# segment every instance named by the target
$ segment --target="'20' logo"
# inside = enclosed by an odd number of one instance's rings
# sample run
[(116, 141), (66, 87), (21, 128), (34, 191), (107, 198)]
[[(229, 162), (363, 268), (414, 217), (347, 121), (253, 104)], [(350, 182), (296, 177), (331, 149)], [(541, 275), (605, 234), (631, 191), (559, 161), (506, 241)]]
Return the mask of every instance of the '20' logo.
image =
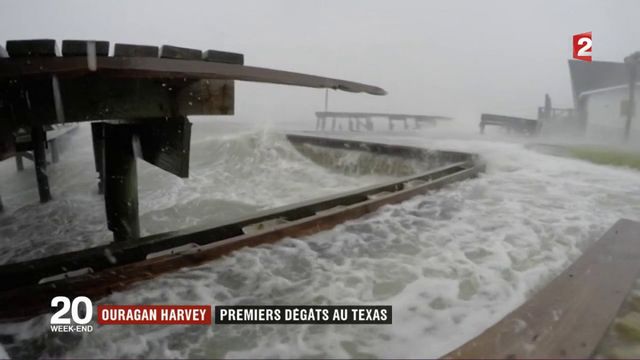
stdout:
[(573, 35), (573, 58), (576, 59), (591, 62), (592, 60), (592, 32), (587, 32)]
[[(50, 321), (50, 325), (66, 325), (71, 324), (71, 319), (75, 324), (84, 325), (90, 322), (93, 316), (93, 306), (91, 300), (84, 296), (75, 297), (72, 302), (67, 296), (56, 296), (51, 301), (51, 307), (58, 307), (59, 304), (63, 305), (59, 310), (54, 313)], [(80, 314), (79, 308), (81, 304), (84, 305), (84, 315)], [(65, 317), (69, 312), (70, 310), (71, 317)]]

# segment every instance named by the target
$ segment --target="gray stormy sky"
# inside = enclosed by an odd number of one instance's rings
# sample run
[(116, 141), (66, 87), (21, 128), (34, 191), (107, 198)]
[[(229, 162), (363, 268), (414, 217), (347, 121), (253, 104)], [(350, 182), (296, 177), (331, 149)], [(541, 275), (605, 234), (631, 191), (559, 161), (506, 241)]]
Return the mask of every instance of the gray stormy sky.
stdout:
[[(593, 31), (593, 60), (619, 61), (633, 51), (640, 50), (640, 1), (483, 1), (335, 0), (317, 1), (293, 0), (189, 1), (66, 1), (2, 0), (0, 11), (0, 40), (33, 38), (78, 39), (93, 39), (142, 44), (167, 44), (205, 49), (210, 48), (244, 53), (246, 64), (308, 73), (380, 85), (390, 93), (384, 97), (331, 91), (330, 106), (332, 110), (405, 112), (449, 115), (476, 122), (481, 111), (535, 117), (537, 105), (542, 105), (544, 93), (549, 92), (556, 106), (572, 107), (567, 61), (571, 54), (571, 37), (574, 33)], [(307, 123), (313, 122), (313, 111), (323, 109), (325, 90), (258, 84), (238, 83), (236, 94), (236, 116), (245, 121), (263, 122), (273, 120)]]

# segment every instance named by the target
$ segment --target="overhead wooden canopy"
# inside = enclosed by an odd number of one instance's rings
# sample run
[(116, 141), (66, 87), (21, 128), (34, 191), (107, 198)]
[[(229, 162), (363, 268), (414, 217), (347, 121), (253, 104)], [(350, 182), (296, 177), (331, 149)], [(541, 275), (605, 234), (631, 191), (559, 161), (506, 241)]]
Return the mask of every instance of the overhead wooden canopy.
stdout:
[[(107, 73), (111, 76), (120, 77), (164, 78), (191, 78), (237, 80), (320, 88), (328, 88), (358, 93), (362, 92), (374, 95), (385, 95), (386, 91), (378, 87), (355, 82), (293, 72), (256, 67), (235, 63), (229, 63), (231, 59), (239, 54), (208, 50), (203, 53), (198, 50), (166, 46), (162, 47), (161, 57), (154, 56), (133, 49), (155, 49), (158, 55), (157, 47), (121, 44), (115, 44), (116, 51), (113, 57), (105, 56), (98, 52), (96, 56), (96, 70), (89, 69), (87, 57), (77, 56), (77, 52), (68, 51), (74, 56), (59, 57), (54, 54), (24, 57), (26, 56), (4, 58), (0, 60), (0, 78), (28, 77), (42, 75), (73, 76), (92, 72)], [(180, 54), (197, 52), (197, 58), (192, 57), (184, 58)], [(134, 46), (128, 52), (120, 53), (116, 50)], [(106, 42), (94, 42), (104, 48)], [(11, 42), (6, 42), (11, 56)], [(55, 40), (41, 40), (51, 42)], [(169, 53), (173, 56), (164, 56)]]
[(109, 43), (105, 41), (64, 40), (61, 54), (54, 39), (7, 41), (7, 51), (0, 51), (0, 133), (7, 133), (20, 127), (42, 124), (118, 119), (133, 120), (144, 118), (169, 118), (192, 115), (232, 115), (234, 111), (234, 80), (322, 88), (330, 88), (351, 92), (384, 95), (385, 91), (379, 87), (348, 81), (305, 74), (249, 66), (245, 66), (243, 54), (209, 50), (204, 51), (165, 45), (161, 47), (143, 45), (115, 44), (113, 56), (109, 56)]

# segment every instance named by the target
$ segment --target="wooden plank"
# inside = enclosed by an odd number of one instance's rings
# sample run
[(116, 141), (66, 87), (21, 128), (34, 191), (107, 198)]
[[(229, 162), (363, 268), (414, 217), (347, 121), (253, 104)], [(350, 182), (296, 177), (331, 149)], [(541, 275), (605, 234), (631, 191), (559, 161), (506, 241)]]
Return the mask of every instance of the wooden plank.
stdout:
[(52, 199), (49, 184), (48, 177), (46, 169), (47, 165), (45, 148), (47, 139), (46, 137), (46, 133), (42, 126), (34, 126), (31, 130), (31, 141), (33, 148), (33, 158), (40, 201), (42, 203), (48, 202)]
[(640, 273), (640, 223), (625, 219), (621, 219), (568, 268), (524, 304), (478, 336), (445, 356), (445, 358), (487, 358), (496, 359), (519, 358), (586, 358), (590, 357), (611, 323), (630, 289)]
[[(192, 115), (232, 115), (234, 111), (234, 83), (229, 80), (205, 80), (185, 81), (181, 79), (141, 79), (115, 78), (102, 74), (93, 73), (80, 77), (58, 79), (65, 122), (75, 122), (112, 119), (128, 119), (161, 118)], [(15, 127), (19, 127), (28, 118), (38, 119), (42, 124), (58, 123), (55, 104), (50, 80), (28, 82), (19, 82), (11, 84), (5, 110), (0, 103), (0, 121), (5, 119)], [(24, 95), (25, 91), (29, 93), (29, 102)]]
[(105, 209), (108, 229), (112, 231), (115, 241), (134, 241), (139, 239), (139, 217), (137, 173), (135, 152), (133, 145), (133, 130), (128, 124), (104, 124), (104, 187)]
[(203, 60), (213, 62), (244, 65), (244, 55), (239, 53), (228, 52), (213, 50), (206, 50), (203, 55)]
[(162, 45), (160, 52), (160, 57), (163, 58), (177, 59), (200, 60), (202, 57), (202, 51), (197, 49), (193, 49), (181, 47), (166, 45)]
[(96, 56), (109, 56), (109, 41), (79, 40), (62, 40), (62, 56), (88, 56), (87, 47), (89, 42), (93, 42), (95, 44), (95, 48)]
[[(363, 92), (374, 95), (386, 95), (386, 91), (378, 87), (355, 82), (318, 76), (278, 70), (232, 64), (204, 61), (167, 59), (148, 57), (114, 57), (97, 57), (97, 71), (107, 73), (112, 77), (125, 78), (183, 79), (188, 78), (237, 80), (319, 88), (329, 88), (358, 93)], [(33, 59), (27, 62), (16, 59), (0, 59), (0, 79), (13, 79), (42, 76), (43, 74), (56, 75), (60, 77), (75, 77), (90, 73), (85, 59), (70, 57), (44, 58)]]
[[(4, 160), (16, 155), (14, 137), (12, 133), (12, 124), (6, 121), (0, 121), (0, 161)], [(4, 97), (5, 92), (2, 88), (1, 81), (0, 79), (0, 118), (5, 117), (11, 114), (11, 110), (9, 106), (5, 106), (6, 99)], [(5, 58), (9, 56), (4, 47), (0, 46), (0, 58)]]
[(133, 133), (139, 137), (141, 152), (139, 156), (144, 160), (170, 173), (183, 178), (187, 178), (189, 173), (189, 164), (191, 129), (191, 124), (186, 117), (180, 117), (176, 118), (169, 118), (151, 119), (131, 125)]
[(104, 152), (105, 148), (104, 133), (105, 122), (92, 122), (91, 125), (92, 139), (94, 159), (95, 170), (98, 174), (98, 190), (99, 194), (104, 194)]
[(114, 47), (114, 57), (146, 57), (157, 58), (159, 55), (159, 48), (156, 46), (140, 45), (128, 44), (116, 43)]
[(61, 56), (55, 40), (51, 39), (34, 39), (32, 40), (8, 40), (6, 43), (6, 48), (9, 55), (14, 58), (33, 57), (44, 57)]

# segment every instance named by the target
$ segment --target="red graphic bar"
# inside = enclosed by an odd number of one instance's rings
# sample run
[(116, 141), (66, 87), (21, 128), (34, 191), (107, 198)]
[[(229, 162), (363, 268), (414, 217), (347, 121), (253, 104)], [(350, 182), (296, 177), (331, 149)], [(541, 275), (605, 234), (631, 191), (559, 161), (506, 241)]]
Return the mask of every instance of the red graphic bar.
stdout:
[(212, 316), (211, 305), (97, 305), (98, 318), (97, 322), (103, 325), (162, 324), (166, 325), (191, 324), (210, 325), (212, 322)]

